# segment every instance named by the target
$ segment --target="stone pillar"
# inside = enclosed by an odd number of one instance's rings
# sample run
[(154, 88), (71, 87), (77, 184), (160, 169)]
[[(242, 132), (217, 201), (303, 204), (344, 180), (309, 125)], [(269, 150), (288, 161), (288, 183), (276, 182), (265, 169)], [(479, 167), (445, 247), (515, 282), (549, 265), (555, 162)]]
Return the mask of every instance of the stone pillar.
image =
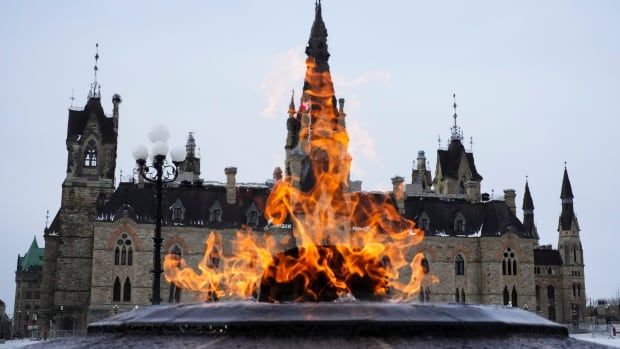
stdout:
[(516, 202), (515, 204), (516, 193), (514, 189), (505, 189), (504, 192), (504, 199), (509, 209), (516, 215)]
[(236, 204), (236, 181), (237, 167), (228, 167), (224, 169), (227, 178), (226, 185), (226, 199), (228, 204)]
[(393, 187), (393, 195), (400, 213), (404, 214), (405, 210), (404, 205), (405, 194), (404, 189), (404, 178), (399, 176), (396, 176), (392, 178), (391, 179)]
[(480, 182), (474, 181), (468, 181), (464, 183), (467, 198), (469, 201), (475, 203), (480, 202), (481, 198), (480, 191)]

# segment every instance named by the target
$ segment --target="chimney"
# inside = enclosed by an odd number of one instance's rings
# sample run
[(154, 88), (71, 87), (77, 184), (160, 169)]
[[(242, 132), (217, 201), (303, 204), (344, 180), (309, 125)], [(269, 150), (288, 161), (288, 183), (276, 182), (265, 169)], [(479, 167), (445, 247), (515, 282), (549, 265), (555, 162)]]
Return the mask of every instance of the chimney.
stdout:
[(396, 201), (398, 209), (401, 214), (404, 214), (404, 198), (405, 194), (404, 189), (404, 178), (399, 176), (396, 176), (392, 178), (391, 179), (393, 187), (393, 194), (394, 198)]
[(464, 187), (465, 185), (465, 190), (467, 198), (469, 201), (475, 203), (480, 202), (481, 198), (480, 189), (480, 182), (470, 180), (470, 181), (465, 182)]
[(417, 170), (420, 171), (425, 171), (426, 169), (426, 161), (425, 152), (421, 150), (422, 151), (418, 151), (417, 164)]
[(225, 172), (227, 179), (225, 187), (226, 187), (226, 200), (228, 204), (236, 204), (236, 181), (237, 167), (225, 167)]
[(504, 199), (509, 209), (516, 215), (516, 202), (515, 204), (516, 193), (514, 189), (505, 189), (504, 192)]
[(119, 109), (119, 105), (122, 101), (122, 97), (118, 94), (114, 94), (112, 99), (113, 105), (113, 120), (114, 130), (116, 133), (118, 129)]
[(282, 179), (282, 170), (280, 167), (276, 167), (273, 172), (273, 178), (274, 184)]
[(347, 114), (344, 111), (345, 98), (339, 98), (338, 101), (339, 108), (338, 109), (338, 121), (340, 126), (344, 128), (345, 126), (346, 128), (345, 118)]

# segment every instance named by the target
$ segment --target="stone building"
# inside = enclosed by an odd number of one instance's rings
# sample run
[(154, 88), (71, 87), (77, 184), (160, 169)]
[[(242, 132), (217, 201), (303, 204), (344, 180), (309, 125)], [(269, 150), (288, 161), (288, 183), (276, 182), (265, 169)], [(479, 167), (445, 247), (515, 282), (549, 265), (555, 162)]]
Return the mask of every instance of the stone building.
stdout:
[[(566, 169), (561, 191), (562, 213), (559, 223), (559, 251), (538, 244), (539, 237), (534, 220), (534, 207), (529, 185), (525, 184), (522, 220), (518, 217), (515, 189), (506, 189), (500, 198), (481, 190), (483, 178), (476, 168), (473, 153), (463, 146), (463, 134), (457, 123), (456, 105), (448, 148), (438, 149), (434, 174), (428, 169), (425, 152), (419, 151), (409, 184), (403, 177), (392, 177), (393, 191), (374, 195), (387, 196), (402, 215), (415, 221), (426, 232), (425, 240), (414, 249), (425, 252), (424, 268), (439, 278), (439, 283), (425, 283), (419, 296), (420, 302), (462, 302), (519, 306), (561, 322), (571, 321), (573, 314), (583, 318), (586, 299), (579, 229), (572, 205), (572, 191)], [(70, 109), (67, 140), (68, 160), (67, 176), (63, 184), (61, 207), (52, 224), (45, 232), (46, 245), (43, 269), (42, 307), (45, 317), (64, 329), (83, 329), (88, 322), (122, 311), (150, 304), (152, 275), (154, 215), (153, 185), (137, 180), (115, 184), (114, 175), (120, 96), (113, 96), (113, 117), (104, 116), (96, 81), (84, 109)], [(191, 133), (187, 142), (187, 158), (181, 166), (178, 180), (165, 188), (162, 259), (167, 254), (179, 255), (190, 265), (196, 265), (203, 257), (205, 240), (210, 231), (218, 233), (217, 254), (207, 256), (209, 266), (217, 269), (221, 256), (233, 255), (232, 239), (243, 225), (251, 226), (256, 234), (271, 234), (282, 251), (295, 246), (292, 223), (272, 227), (263, 217), (266, 201), (275, 182), (288, 175), (296, 187), (304, 191), (313, 185), (311, 161), (322, 155), (309, 149), (307, 137), (324, 135), (313, 134), (313, 121), (309, 111), (318, 97), (333, 105), (334, 127), (346, 129), (344, 102), (333, 94), (319, 97), (302, 94), (298, 109), (293, 98), (287, 112), (284, 171), (276, 168), (271, 179), (260, 183), (240, 183), (236, 181), (237, 167), (224, 168), (225, 182), (205, 181), (200, 176), (200, 156), (195, 152), (196, 140)], [(321, 86), (333, 89), (328, 65), (327, 32), (318, 2), (306, 53), (317, 71), (328, 77)], [(200, 301), (200, 296), (161, 281), (163, 303)], [(342, 189), (349, 192), (362, 191), (361, 182), (348, 180)], [(306, 80), (304, 90), (313, 86)], [(351, 159), (343, 157), (343, 166)]]
[(33, 327), (38, 325), (41, 308), (41, 293), (42, 271), (44, 248), (39, 248), (36, 238), (34, 238), (28, 250), (24, 256), (18, 255), (15, 281), (16, 285), (12, 332), (18, 336), (28, 336)]
[(11, 320), (6, 313), (6, 305), (4, 301), (0, 300), (0, 344), (4, 343), (6, 339), (10, 339), (12, 338), (11, 331)]

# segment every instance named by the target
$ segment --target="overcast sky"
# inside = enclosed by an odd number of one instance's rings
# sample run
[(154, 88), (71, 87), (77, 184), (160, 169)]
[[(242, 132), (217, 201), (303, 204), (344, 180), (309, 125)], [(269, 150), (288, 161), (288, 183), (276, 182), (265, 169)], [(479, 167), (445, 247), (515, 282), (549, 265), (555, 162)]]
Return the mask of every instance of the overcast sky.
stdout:
[[(353, 163), (352, 178), (362, 180), (364, 189), (389, 189), (391, 176), (400, 175), (410, 181), (411, 167), (418, 150), (425, 150), (434, 171), (439, 134), (445, 146), (452, 120), (452, 93), (457, 95), (459, 122), (468, 141), (473, 136), (473, 149), (484, 192), (515, 188), (520, 209), (525, 177), (529, 176), (541, 244), (557, 244), (557, 223), (561, 207), (559, 198), (564, 161), (568, 163), (585, 256), (587, 297), (612, 297), (620, 286), (618, 266), (619, 168), (618, 160), (620, 68), (620, 1), (390, 1), (324, 0), (323, 13), (329, 33), (330, 64), (338, 97), (345, 97)], [(201, 151), (203, 179), (225, 181), (224, 167), (238, 166), (238, 181), (261, 182), (271, 177), (274, 166), (283, 166), (286, 112), (291, 89), (301, 90), (304, 73), (304, 48), (313, 18), (313, 1), (268, 0), (258, 1), (38, 1), (0, 1), (0, 146), (3, 150), (1, 230), (3, 242), (0, 248), (0, 296), (12, 313), (17, 253), (25, 253), (34, 235), (42, 243), (46, 209), (52, 216), (58, 211), (66, 164), (67, 113), (73, 88), (76, 106), (84, 106), (92, 72), (95, 43), (100, 44), (99, 77), (105, 111), (112, 113), (111, 95), (121, 94), (117, 172), (129, 173), (134, 163), (130, 153), (135, 145), (148, 142), (147, 130), (157, 122), (169, 125), (172, 144), (184, 144), (189, 131), (193, 131)]]

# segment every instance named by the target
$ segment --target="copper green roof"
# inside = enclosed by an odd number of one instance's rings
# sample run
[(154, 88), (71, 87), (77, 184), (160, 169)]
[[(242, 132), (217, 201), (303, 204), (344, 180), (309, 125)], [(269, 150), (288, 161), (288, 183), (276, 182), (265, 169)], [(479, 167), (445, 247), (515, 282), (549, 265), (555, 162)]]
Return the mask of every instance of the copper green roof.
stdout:
[(37, 241), (35, 236), (27, 252), (23, 257), (19, 257), (19, 264), (22, 270), (26, 270), (33, 267), (41, 266), (44, 252), (44, 248), (39, 248)]

